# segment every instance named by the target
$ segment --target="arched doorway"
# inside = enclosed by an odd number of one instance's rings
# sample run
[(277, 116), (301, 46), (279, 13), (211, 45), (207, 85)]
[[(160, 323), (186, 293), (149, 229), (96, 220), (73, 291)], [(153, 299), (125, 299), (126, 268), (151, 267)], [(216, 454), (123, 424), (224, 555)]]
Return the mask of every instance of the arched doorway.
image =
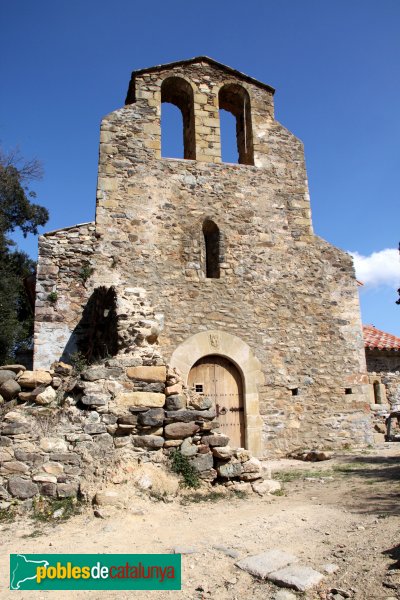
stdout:
[(220, 431), (228, 436), (232, 447), (244, 447), (245, 443), (244, 405), (243, 398), (243, 387), (241, 374), (235, 365), (225, 357), (217, 355), (208, 355), (198, 360), (190, 370), (188, 378), (188, 387), (199, 393), (211, 398), (217, 414), (218, 421), (220, 425)]
[(243, 386), (245, 441), (244, 447), (250, 450), (253, 455), (261, 457), (264, 453), (262, 441), (262, 435), (263, 421), (260, 415), (259, 396), (258, 387), (264, 383), (264, 376), (261, 368), (261, 364), (249, 346), (239, 337), (221, 330), (209, 330), (196, 333), (185, 340), (174, 350), (170, 359), (170, 366), (177, 369), (183, 377), (184, 383), (188, 382), (190, 370), (197, 361), (206, 356), (215, 355), (226, 358), (235, 366), (240, 373)]

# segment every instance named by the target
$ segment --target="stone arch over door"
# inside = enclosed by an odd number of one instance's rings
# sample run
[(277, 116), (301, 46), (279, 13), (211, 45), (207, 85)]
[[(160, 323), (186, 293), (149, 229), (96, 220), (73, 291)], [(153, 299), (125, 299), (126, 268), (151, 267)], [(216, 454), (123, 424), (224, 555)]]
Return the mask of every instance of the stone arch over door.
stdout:
[(264, 383), (264, 376), (261, 370), (261, 364), (249, 346), (238, 337), (219, 330), (210, 330), (195, 334), (178, 346), (173, 353), (170, 362), (171, 366), (177, 368), (181, 373), (186, 385), (191, 367), (201, 358), (208, 355), (219, 355), (225, 357), (234, 363), (241, 373), (243, 384), (245, 431), (245, 446), (256, 456), (261, 456), (263, 452), (261, 435), (263, 422), (260, 415), (258, 385)]

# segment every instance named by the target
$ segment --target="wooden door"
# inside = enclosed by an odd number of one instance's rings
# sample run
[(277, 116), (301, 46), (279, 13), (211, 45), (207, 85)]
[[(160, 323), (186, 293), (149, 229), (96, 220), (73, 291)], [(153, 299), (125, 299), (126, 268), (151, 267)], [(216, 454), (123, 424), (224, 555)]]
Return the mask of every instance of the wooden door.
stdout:
[(236, 366), (227, 359), (217, 355), (209, 355), (196, 362), (189, 373), (188, 386), (195, 391), (211, 398), (216, 409), (218, 420), (220, 424), (220, 431), (230, 437), (230, 447), (244, 447), (244, 411), (242, 378)]

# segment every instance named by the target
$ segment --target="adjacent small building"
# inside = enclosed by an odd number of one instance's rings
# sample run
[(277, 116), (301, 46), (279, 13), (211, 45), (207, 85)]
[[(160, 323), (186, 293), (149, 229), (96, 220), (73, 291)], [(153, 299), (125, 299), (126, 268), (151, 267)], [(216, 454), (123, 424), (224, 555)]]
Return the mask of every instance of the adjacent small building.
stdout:
[(400, 409), (400, 338), (378, 329), (372, 325), (364, 325), (363, 330), (367, 367), (370, 382), (373, 387), (373, 395), (371, 399), (372, 403), (379, 409), (378, 405), (387, 405), (388, 409)]

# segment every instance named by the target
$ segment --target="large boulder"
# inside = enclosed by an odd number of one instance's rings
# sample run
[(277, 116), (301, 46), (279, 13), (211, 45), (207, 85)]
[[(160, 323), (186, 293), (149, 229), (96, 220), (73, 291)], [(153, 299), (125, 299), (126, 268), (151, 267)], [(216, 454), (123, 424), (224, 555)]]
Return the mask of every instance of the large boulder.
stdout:
[(5, 370), (0, 370), (0, 385), (7, 381), (11, 379), (16, 379), (17, 374), (13, 371), (12, 370), (4, 369)]
[(34, 400), (37, 404), (42, 405), (47, 405), (52, 403), (56, 398), (56, 392), (53, 387), (49, 386), (45, 388), (45, 389), (35, 396), (34, 395)]
[(27, 370), (18, 376), (18, 382), (22, 388), (28, 388), (33, 389), (41, 385), (50, 385), (52, 381), (52, 377), (48, 371), (42, 370), (37, 370), (31, 371)]
[(0, 366), (0, 372), (5, 370), (15, 372), (13, 373), (17, 374), (21, 371), (25, 371), (26, 369), (27, 368), (23, 365), (17, 364), (11, 364), (13, 365), (8, 365)]
[(11, 400), (17, 396), (21, 390), (21, 388), (17, 381), (13, 379), (9, 379), (3, 382), (0, 387), (0, 393), (3, 398), (7, 401)]

